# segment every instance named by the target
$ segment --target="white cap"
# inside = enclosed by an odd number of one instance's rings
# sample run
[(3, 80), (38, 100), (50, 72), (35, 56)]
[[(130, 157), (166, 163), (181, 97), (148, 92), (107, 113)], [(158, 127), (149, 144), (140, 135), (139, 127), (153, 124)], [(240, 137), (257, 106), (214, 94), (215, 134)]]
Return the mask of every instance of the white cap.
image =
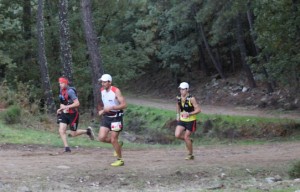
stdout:
[(103, 74), (101, 78), (100, 77), (99, 81), (108, 81), (112, 82), (112, 78), (111, 75), (107, 74)]
[(185, 82), (182, 82), (179, 86), (178, 88), (185, 89), (189, 89), (189, 84)]

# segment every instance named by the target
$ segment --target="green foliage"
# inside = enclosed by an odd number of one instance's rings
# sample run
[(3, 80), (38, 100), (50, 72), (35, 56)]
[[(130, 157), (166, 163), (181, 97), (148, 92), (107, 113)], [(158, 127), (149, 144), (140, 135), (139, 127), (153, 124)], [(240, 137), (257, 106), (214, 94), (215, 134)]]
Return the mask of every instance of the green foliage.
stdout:
[(13, 124), (20, 123), (21, 117), (21, 108), (19, 106), (13, 105), (14, 106), (10, 106), (3, 114), (3, 118), (5, 123), (8, 124)]
[[(33, 69), (37, 66), (35, 61), (37, 60), (33, 57), (33, 50), (32, 42), (35, 42), (34, 36), (31, 36), (32, 39), (25, 40), (24, 36), (25, 36), (23, 29), (24, 26), (22, 21), (23, 7), (23, 3), (17, 0), (10, 1), (4, 0), (0, 5), (0, 10), (2, 19), (0, 25), (1, 30), (0, 37), (0, 53), (0, 66), (5, 64), (5, 78), (10, 82), (16, 79), (26, 82), (30, 79), (34, 79), (40, 77), (35, 74), (39, 74), (38, 69), (39, 68)], [(24, 59), (26, 54), (28, 58)], [(30, 29), (33, 26), (29, 26)], [(31, 52), (30, 59), (29, 56)], [(26, 73), (23, 72), (26, 71)]]
[(300, 178), (300, 161), (298, 161), (295, 163), (294, 164), (290, 169), (289, 172), (289, 176), (292, 178)]
[(171, 119), (172, 116), (174, 116), (173, 112), (169, 111), (163, 111), (158, 109), (147, 107), (142, 107), (134, 105), (129, 105), (125, 112), (124, 120), (125, 124), (125, 129), (129, 132), (135, 135), (138, 135), (138, 137), (142, 137), (142, 142), (154, 144), (165, 144), (172, 143), (175, 139), (173, 130), (165, 128), (164, 124)]
[(106, 72), (112, 75), (114, 79), (114, 83), (119, 84), (119, 85), (127, 81), (138, 77), (143, 74), (142, 68), (149, 62), (148, 58), (141, 50), (133, 49), (130, 43), (122, 43), (122, 44), (114, 42), (109, 42), (111, 43), (105, 42), (107, 43), (102, 43), (103, 47), (102, 51), (103, 55), (103, 59), (105, 62), (104, 66)]
[[(253, 117), (218, 115), (208, 115), (200, 113), (198, 116), (197, 126), (197, 130), (192, 136), (196, 142), (206, 143), (229, 142), (247, 142), (248, 140), (257, 142), (261, 141), (279, 139), (279, 140), (292, 139), (298, 140), (299, 136), (300, 121), (280, 119)], [(177, 123), (175, 119), (175, 112), (173, 111), (164, 110), (148, 107), (144, 107), (133, 105), (129, 105), (125, 112), (125, 129), (129, 132), (146, 138), (144, 142), (151, 141), (154, 143), (181, 143), (174, 136), (175, 128)]]
[(38, 114), (43, 108), (43, 106), (40, 106), (40, 102), (42, 98), (40, 96), (40, 90), (31, 82), (25, 83), (15, 82), (11, 82), (9, 87), (8, 84), (5, 80), (0, 86), (1, 91), (0, 94), (0, 102), (5, 104), (8, 106), (15, 105), (20, 106), (23, 110), (28, 111), (34, 114)]
[(257, 42), (262, 50), (260, 59), (264, 59), (263, 55), (267, 55), (269, 59), (265, 66), (273, 78), (279, 82), (292, 87), (296, 87), (300, 85), (299, 78), (300, 61), (299, 50), (300, 46), (299, 43), (299, 23), (300, 19), (299, 14), (299, 3), (288, 1), (273, 1), (270, 3), (267, 1), (255, 1), (255, 6), (254, 11), (256, 18), (255, 26), (257, 34)]
[(227, 139), (232, 142), (233, 140), (237, 141), (238, 140), (248, 139), (252, 140), (261, 139), (280, 139), (282, 140), (287, 139), (293, 136), (297, 137), (296, 140), (297, 140), (300, 126), (300, 122), (298, 121), (277, 119), (253, 117), (225, 116), (214, 116), (207, 119), (205, 118), (198, 124), (202, 131), (194, 133), (197, 136), (203, 136), (211, 138)]
[[(299, 90), (300, 59), (299, 48), (299, 25), (300, 21), (299, 12), (299, 3), (295, 1), (286, 1), (282, 0), (274, 1), (247, 1), (237, 0), (231, 1), (177, 0), (167, 1), (137, 0), (124, 1), (114, 0), (105, 0), (103, 1), (92, 1), (92, 10), (94, 27), (100, 43), (100, 52), (105, 72), (112, 74), (117, 85), (125, 84), (137, 78), (143, 74), (155, 73), (163, 68), (171, 74), (167, 80), (172, 82), (198, 75), (204, 64), (208, 70), (208, 74), (215, 74), (216, 70), (203, 45), (203, 40), (200, 33), (199, 24), (203, 25), (205, 34), (212, 49), (213, 55), (223, 64), (222, 69), (226, 72), (240, 73), (240, 55), (236, 41), (236, 21), (237, 13), (241, 13), (244, 37), (248, 55), (251, 59), (256, 78), (261, 75), (262, 67), (266, 68), (270, 78), (260, 79), (264, 81), (273, 80), (277, 83), (288, 85), (290, 90)], [(0, 69), (4, 74), (9, 86), (16, 86), (17, 82), (34, 84), (39, 98), (43, 98), (43, 92), (40, 86), (40, 74), (37, 60), (36, 19), (36, 2), (31, 1), (31, 14), (27, 20), (23, 20), (24, 16), (23, 7), (25, 2), (17, 0), (3, 0), (0, 4), (0, 35)], [(88, 107), (92, 88), (91, 83), (89, 59), (82, 26), (80, 5), (79, 1), (71, 1), (69, 5), (69, 11), (70, 39), (73, 63), (74, 81), (81, 98), (83, 107)], [(59, 32), (57, 1), (45, 1), (45, 45), (51, 83), (54, 94), (58, 93), (57, 79), (61, 74)], [(246, 12), (254, 13), (253, 22), (256, 31), (250, 31)], [(259, 46), (259, 56), (253, 51), (254, 43)], [(255, 42), (251, 37), (251, 33), (255, 33), (256, 37)], [(29, 27), (29, 31), (25, 32), (25, 26)], [(251, 2), (251, 6), (247, 7), (247, 2)]]
[[(226, 3), (222, 3), (219, 1), (212, 1), (214, 2), (213, 7), (216, 12), (218, 12), (218, 17), (215, 18), (212, 22), (211, 28), (210, 32), (212, 35), (210, 42), (211, 45), (214, 46), (218, 45), (218, 43), (223, 42), (230, 44), (230, 40), (231, 41), (236, 38), (235, 35), (236, 31), (235, 26), (235, 21), (238, 13), (240, 12), (245, 13), (246, 3), (245, 1), (235, 0), (237, 1), (229, 1)], [(204, 6), (202, 10), (197, 13), (200, 13), (201, 15), (201, 11), (206, 9)], [(214, 13), (215, 12), (210, 12), (210, 14)], [(226, 52), (226, 47), (225, 50)]]
[[(161, 38), (165, 40), (160, 43), (161, 48), (156, 57), (163, 61), (161, 67), (169, 69), (173, 72), (180, 74), (180, 70), (184, 74), (197, 61), (198, 55), (198, 47), (196, 23), (193, 13), (189, 11), (193, 5), (191, 1), (184, 1), (186, 2), (178, 1), (172, 3), (175, 4), (170, 4), (165, 7), (166, 9), (162, 18), (159, 23), (159, 34)], [(174, 63), (180, 67), (176, 70), (172, 70)]]
[(12, 59), (1, 50), (0, 51), (0, 66), (3, 65), (11, 65), (12, 63)]

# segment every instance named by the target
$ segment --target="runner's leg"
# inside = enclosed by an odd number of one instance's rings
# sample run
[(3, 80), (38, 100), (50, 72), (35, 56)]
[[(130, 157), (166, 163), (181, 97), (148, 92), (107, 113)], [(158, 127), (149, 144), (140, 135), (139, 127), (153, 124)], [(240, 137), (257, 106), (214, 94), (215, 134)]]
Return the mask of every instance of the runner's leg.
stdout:
[(109, 136), (108, 137), (110, 130), (110, 129), (106, 127), (101, 126), (99, 130), (98, 137), (98, 139), (102, 142), (107, 143), (111, 143), (111, 140)]
[(70, 133), (72, 137), (75, 137), (83, 134), (87, 134), (87, 130), (77, 129), (79, 121), (79, 114), (78, 112), (74, 112), (76, 113), (69, 114), (70, 118), (70, 127), (71, 133)]
[(190, 137), (192, 133), (191, 131), (187, 130), (186, 130), (184, 135), (184, 139), (186, 144), (187, 150), (188, 148), (189, 155), (192, 155), (193, 154), (193, 150), (192, 141)]
[(73, 136), (71, 137), (74, 137), (84, 134), (88, 133), (87, 132), (87, 130), (79, 129), (75, 131), (70, 130), (72, 131), (69, 133)]
[(66, 134), (67, 124), (63, 123), (59, 123), (59, 133), (64, 145), (64, 147), (68, 147), (67, 138)]
[(122, 158), (121, 147), (118, 141), (118, 137), (120, 132), (118, 132), (112, 131), (111, 134), (111, 142), (114, 148), (118, 158)]
[(177, 125), (176, 128), (175, 133), (175, 137), (179, 139), (184, 140), (183, 131), (184, 133), (185, 128), (183, 126)]

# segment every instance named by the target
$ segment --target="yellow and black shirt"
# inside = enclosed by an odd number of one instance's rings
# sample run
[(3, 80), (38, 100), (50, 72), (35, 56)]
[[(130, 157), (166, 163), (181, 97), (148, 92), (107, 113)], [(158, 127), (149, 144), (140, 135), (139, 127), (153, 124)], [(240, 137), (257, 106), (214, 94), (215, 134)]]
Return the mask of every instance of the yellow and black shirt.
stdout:
[(182, 101), (181, 96), (177, 96), (178, 105), (180, 109), (180, 121), (188, 122), (196, 120), (196, 115), (191, 115), (187, 117), (186, 118), (183, 114), (187, 112), (189, 113), (193, 111), (194, 111), (194, 107), (191, 102), (191, 99), (193, 96), (189, 94), (186, 98), (185, 101)]

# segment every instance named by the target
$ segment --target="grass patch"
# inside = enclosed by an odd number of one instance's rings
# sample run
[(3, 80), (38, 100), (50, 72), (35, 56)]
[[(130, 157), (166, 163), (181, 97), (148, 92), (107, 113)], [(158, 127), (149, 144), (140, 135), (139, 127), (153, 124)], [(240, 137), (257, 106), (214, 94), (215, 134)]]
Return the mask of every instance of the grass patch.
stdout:
[(300, 178), (300, 161), (297, 161), (297, 162), (293, 164), (294, 165), (290, 168), (289, 172), (289, 176), (292, 178)]
[(19, 106), (15, 105), (12, 105), (14, 106), (10, 106), (4, 113), (3, 111), (3, 118), (6, 124), (12, 124), (19, 123), (20, 121), (21, 112), (21, 108)]
[[(56, 147), (60, 147), (62, 146), (62, 142), (57, 131), (57, 133), (50, 132), (45, 130), (38, 130), (27, 128), (25, 128), (20, 125), (7, 126), (1, 123), (0, 126), (0, 131), (1, 143), (22, 144), (26, 145), (27, 144), (33, 144), (46, 145)], [(83, 136), (80, 136), (76, 138), (69, 138), (68, 141), (70, 144), (70, 146), (95, 147), (101, 146), (100, 142), (91, 142), (88, 138)]]
[[(192, 135), (195, 145), (230, 144), (234, 143), (247, 145), (254, 144), (262, 144), (275, 141), (298, 141), (300, 138), (300, 121), (274, 118), (250, 117), (219, 115), (209, 115), (201, 113), (197, 115), (197, 131)], [(124, 132), (119, 136), (126, 143), (125, 147), (140, 148), (145, 148), (152, 144), (151, 147), (158, 148), (163, 144), (183, 144), (183, 142), (176, 139), (174, 135), (176, 124), (176, 111), (165, 110), (149, 107), (144, 107), (136, 105), (129, 105), (125, 112), (124, 121)], [(33, 115), (26, 111), (22, 111), (21, 116), (21, 123), (12, 125), (7, 125), (1, 124), (0, 136), (1, 138), (0, 143), (30, 144), (39, 144), (55, 146), (62, 146), (62, 142), (58, 133), (58, 126), (56, 123), (56, 117), (50, 117), (46, 115)], [(85, 135), (73, 138), (68, 138), (69, 146), (96, 147), (111, 147), (111, 145), (98, 142), (91, 142)], [(89, 126), (93, 127), (96, 135), (98, 134), (100, 123), (99, 118), (93, 119), (87, 114), (81, 114), (79, 128), (84, 129)]]
[[(244, 142), (245, 144), (250, 143), (264, 143), (268, 141), (300, 140), (300, 121), (286, 119), (240, 116), (218, 115), (210, 115), (202, 113), (197, 115), (197, 130), (193, 135), (195, 143), (208, 144), (223, 143)], [(182, 143), (174, 138), (174, 133), (176, 125), (175, 116), (176, 115), (175, 111), (165, 110), (149, 107), (145, 107), (134, 105), (129, 105), (126, 111), (124, 121), (125, 119), (125, 130), (152, 139), (150, 143), (160, 143), (164, 144), (177, 143)]]
[[(25, 127), (20, 124), (11, 125), (7, 125), (0, 121), (0, 143), (5, 144), (10, 143), (8, 144), (30, 145), (34, 144), (35, 145), (42, 145), (56, 147), (63, 147), (63, 144), (57, 129), (56, 131), (50, 130), (38, 130), (35, 128), (31, 128)], [(81, 147), (94, 148), (98, 147), (105, 148), (113, 148), (110, 144), (103, 143), (98, 141), (91, 141), (86, 135), (82, 135), (77, 137), (68, 138), (68, 142), (71, 148), (76, 146)], [(137, 145), (136, 143), (132, 143), (125, 141), (125, 145), (124, 148), (136, 149), (155, 148), (161, 148), (163, 145), (153, 145), (141, 144)], [(122, 139), (122, 134), (119, 138)], [(97, 131), (95, 134), (97, 135)]]
[[(284, 187), (279, 187), (277, 188), (281, 188), (283, 189), (278, 189), (266, 190), (258, 189), (254, 189), (242, 190), (245, 192), (260, 192), (264, 191), (275, 192), (294, 192), (299, 188), (293, 187), (286, 188)], [(218, 190), (215, 192), (224, 192), (224, 190)], [(237, 192), (240, 190), (235, 191)]]

